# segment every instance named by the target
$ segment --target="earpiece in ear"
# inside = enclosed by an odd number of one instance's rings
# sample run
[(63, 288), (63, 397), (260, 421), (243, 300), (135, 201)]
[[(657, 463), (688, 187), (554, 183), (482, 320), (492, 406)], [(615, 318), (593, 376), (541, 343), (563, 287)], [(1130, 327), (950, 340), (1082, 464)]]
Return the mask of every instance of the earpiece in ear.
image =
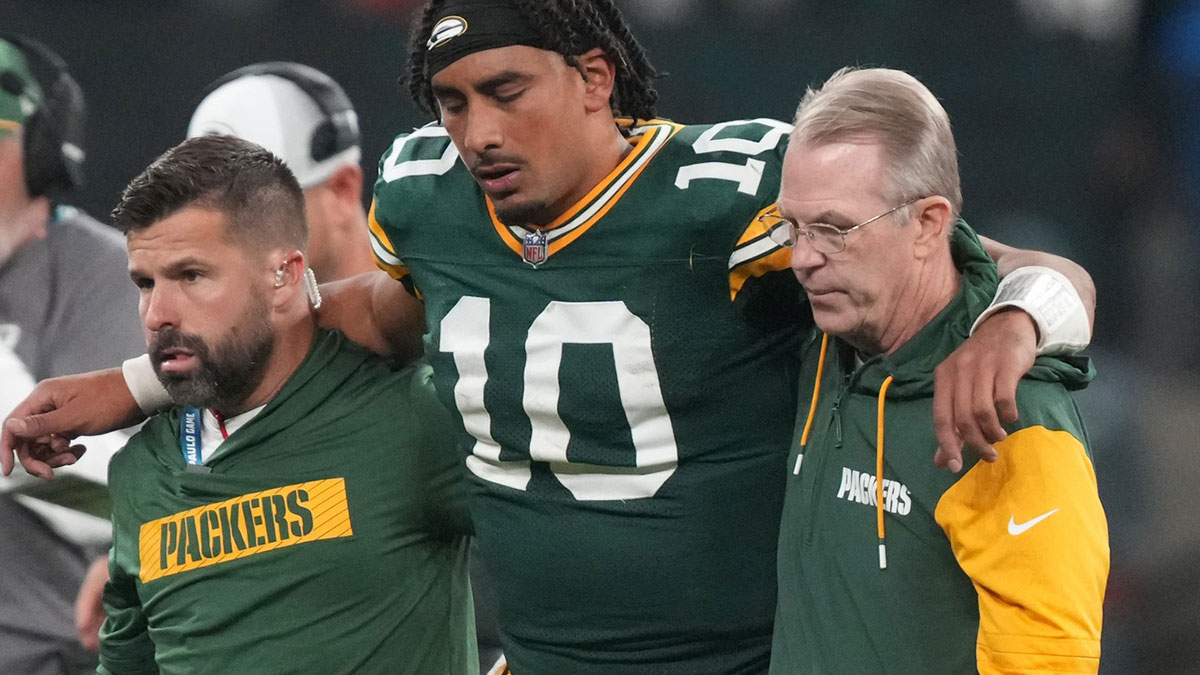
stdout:
[(277, 288), (283, 287), (284, 283), (283, 279), (285, 272), (285, 268), (281, 267), (275, 271), (275, 282), (274, 286)]
[(314, 310), (319, 310), (322, 304), (322, 299), (314, 272), (310, 268), (306, 268), (303, 278), (303, 285), (309, 297), (310, 304)]

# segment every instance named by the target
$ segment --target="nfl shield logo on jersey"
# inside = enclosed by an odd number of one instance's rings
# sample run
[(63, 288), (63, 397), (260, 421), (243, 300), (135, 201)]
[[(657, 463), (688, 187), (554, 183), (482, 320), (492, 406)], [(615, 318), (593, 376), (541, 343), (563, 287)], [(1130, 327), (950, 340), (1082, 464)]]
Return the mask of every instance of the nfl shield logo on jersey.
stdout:
[(545, 261), (547, 257), (547, 238), (543, 232), (535, 230), (526, 234), (524, 239), (523, 254), (524, 261), (535, 267), (536, 267)]

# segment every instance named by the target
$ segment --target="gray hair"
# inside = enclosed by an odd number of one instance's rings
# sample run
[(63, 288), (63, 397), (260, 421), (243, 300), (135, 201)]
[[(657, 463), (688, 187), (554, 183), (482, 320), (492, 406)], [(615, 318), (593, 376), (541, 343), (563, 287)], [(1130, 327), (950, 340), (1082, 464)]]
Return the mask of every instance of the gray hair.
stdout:
[[(939, 195), (949, 200), (956, 216), (961, 212), (962, 200), (956, 148), (947, 113), (931, 91), (914, 77), (902, 71), (882, 68), (841, 68), (817, 89), (808, 88), (797, 111), (791, 145), (820, 145), (850, 141), (874, 141), (882, 144), (889, 160), (889, 168), (884, 197), (900, 202), (919, 197)], [(903, 218), (908, 212), (908, 208), (899, 212)]]

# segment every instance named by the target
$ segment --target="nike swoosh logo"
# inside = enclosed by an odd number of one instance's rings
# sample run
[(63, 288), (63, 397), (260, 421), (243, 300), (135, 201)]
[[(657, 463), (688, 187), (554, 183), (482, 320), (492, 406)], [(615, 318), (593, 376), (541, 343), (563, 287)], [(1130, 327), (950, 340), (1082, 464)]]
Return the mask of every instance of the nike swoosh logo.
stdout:
[(1011, 516), (1008, 525), (1008, 531), (1010, 535), (1019, 535), (1023, 533), (1060, 510), (1057, 508), (1018, 525), (1015, 521), (1015, 517)]

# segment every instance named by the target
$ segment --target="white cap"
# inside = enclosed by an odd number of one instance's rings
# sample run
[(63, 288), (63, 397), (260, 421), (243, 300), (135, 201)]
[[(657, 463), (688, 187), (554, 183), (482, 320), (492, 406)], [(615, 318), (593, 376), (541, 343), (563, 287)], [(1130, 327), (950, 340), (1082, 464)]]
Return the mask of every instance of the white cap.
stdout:
[[(203, 99), (192, 116), (187, 133), (188, 138), (212, 134), (233, 135), (260, 145), (282, 159), (292, 171), (303, 189), (314, 187), (328, 178), (338, 167), (349, 165), (359, 165), (362, 150), (357, 146), (345, 149), (317, 163), (311, 156), (311, 142), (313, 131), (327, 118), (317, 103), (296, 84), (280, 76), (271, 74), (254, 74), (238, 78), (219, 86)], [(340, 113), (349, 117), (349, 122), (356, 130), (357, 118), (353, 110)]]

